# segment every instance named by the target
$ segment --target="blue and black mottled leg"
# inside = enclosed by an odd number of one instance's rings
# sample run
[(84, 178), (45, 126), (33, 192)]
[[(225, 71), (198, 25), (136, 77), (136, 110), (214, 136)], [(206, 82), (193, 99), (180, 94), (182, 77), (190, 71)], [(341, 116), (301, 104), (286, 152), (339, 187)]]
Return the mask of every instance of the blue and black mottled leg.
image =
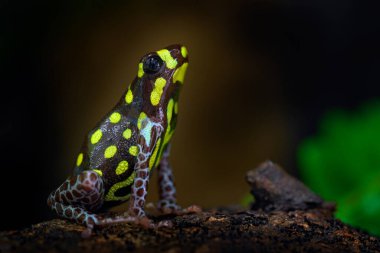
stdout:
[(133, 184), (131, 188), (131, 194), (129, 202), (129, 208), (127, 214), (131, 216), (135, 217), (144, 222), (139, 222), (146, 225), (151, 226), (151, 221), (146, 218), (145, 210), (144, 210), (146, 198), (148, 190), (149, 177), (150, 173), (149, 163), (150, 153), (149, 151), (154, 150), (158, 138), (161, 134), (164, 129), (160, 126), (156, 126), (152, 128), (152, 138), (150, 143), (146, 143), (144, 137), (139, 144), (139, 150), (138, 161), (136, 164), (134, 169), (135, 173), (135, 178)]
[(145, 168), (136, 168), (135, 170), (136, 174), (134, 182), (131, 189), (131, 194), (129, 206), (129, 210), (128, 210), (130, 215), (138, 217), (145, 217), (145, 213), (144, 209), (145, 201), (147, 194), (149, 178), (149, 170), (146, 166)]
[(49, 207), (57, 213), (60, 217), (73, 220), (80, 224), (84, 224), (88, 229), (83, 232), (83, 236), (87, 237), (91, 234), (93, 227), (99, 225), (104, 225), (112, 223), (134, 221), (127, 217), (102, 217), (96, 214), (92, 213), (101, 207), (103, 203), (103, 199), (104, 191), (102, 178), (94, 171), (84, 171), (76, 176), (71, 176), (56, 190), (49, 195), (47, 202)]
[(57, 213), (61, 217), (76, 221), (77, 223), (86, 225), (91, 230), (95, 225), (99, 223), (100, 217), (97, 215), (90, 212), (97, 210), (102, 204), (104, 191), (103, 186), (103, 182), (96, 172), (90, 171), (82, 171), (79, 175), (70, 177), (56, 190), (49, 195), (47, 202), (49, 207)]
[(172, 169), (169, 162), (170, 150), (170, 143), (162, 155), (161, 161), (158, 167), (159, 187), (159, 197), (160, 199), (157, 206), (162, 213), (167, 214), (173, 213), (178, 215), (188, 213), (193, 213), (200, 212), (201, 210), (200, 206), (192, 205), (184, 209), (183, 209), (177, 204), (176, 195), (176, 188), (174, 182), (174, 178), (173, 174)]
[(158, 169), (159, 196), (160, 199), (157, 206), (163, 213), (170, 213), (174, 211), (178, 211), (181, 210), (181, 207), (177, 205), (176, 195), (176, 191), (172, 169), (169, 163), (170, 149), (170, 144), (164, 152), (160, 163), (157, 169)]

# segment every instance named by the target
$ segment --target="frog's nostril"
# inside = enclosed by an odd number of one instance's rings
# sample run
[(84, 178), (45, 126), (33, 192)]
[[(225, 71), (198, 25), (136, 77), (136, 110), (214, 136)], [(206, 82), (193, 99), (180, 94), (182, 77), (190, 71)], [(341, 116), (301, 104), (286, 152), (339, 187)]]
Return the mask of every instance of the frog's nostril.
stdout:
[(166, 48), (171, 54), (173, 58), (182, 58), (186, 59), (188, 55), (188, 51), (186, 47), (180, 44), (174, 44), (167, 47)]

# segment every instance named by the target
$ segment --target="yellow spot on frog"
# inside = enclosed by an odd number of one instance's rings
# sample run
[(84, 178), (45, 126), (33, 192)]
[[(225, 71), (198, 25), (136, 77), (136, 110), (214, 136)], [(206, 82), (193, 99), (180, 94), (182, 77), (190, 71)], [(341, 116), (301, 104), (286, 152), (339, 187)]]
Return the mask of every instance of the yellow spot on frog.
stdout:
[(147, 118), (147, 115), (143, 112), (141, 112), (138, 119), (137, 126), (139, 130), (141, 129), (142, 125), (142, 121)]
[(169, 142), (174, 132), (171, 128), (171, 121), (173, 113), (174, 100), (172, 99), (170, 99), (167, 108), (167, 121), (168, 123), (166, 132), (164, 138), (164, 146)]
[(181, 53), (183, 58), (186, 58), (188, 53), (187, 49), (185, 48), (187, 47), (182, 46), (181, 49)]
[(165, 135), (164, 141), (164, 145), (168, 144), (171, 139), (172, 135), (173, 135), (174, 131), (169, 131), (171, 132), (168, 131)]
[(157, 156), (158, 151), (160, 148), (161, 139), (160, 137), (157, 141), (156, 145), (152, 154), (149, 161), (149, 168), (150, 170), (153, 169), (153, 168), (156, 163), (155, 163)]
[(113, 112), (109, 118), (111, 123), (115, 123), (114, 124), (119, 122), (121, 118), (121, 114), (117, 112)]
[(131, 90), (129, 88), (126, 94), (125, 99), (125, 100), (127, 104), (130, 104), (133, 100), (133, 94)]
[(154, 84), (154, 88), (152, 92), (151, 93), (150, 98), (152, 105), (156, 106), (157, 105), (158, 105), (161, 98), (163, 92), (163, 88), (164, 88), (166, 84), (166, 80), (164, 78), (160, 77), (158, 78), (157, 78)]
[(80, 153), (77, 158), (76, 164), (78, 167), (82, 164), (83, 158), (83, 153)]
[(170, 99), (167, 107), (167, 118), (168, 126), (170, 126), (170, 124), (172, 117), (173, 110), (174, 100), (172, 99)]
[(104, 153), (104, 157), (107, 158), (112, 158), (115, 154), (117, 151), (117, 147), (114, 145), (110, 145), (112, 146), (107, 147)]
[(137, 156), (139, 150), (137, 146), (131, 146), (129, 149), (129, 153), (133, 156)]
[(143, 64), (144, 63), (139, 63), (138, 68), (138, 77), (140, 78), (144, 75)]
[(116, 172), (117, 175), (123, 174), (124, 172), (128, 170), (128, 162), (125, 160), (124, 160), (120, 162), (117, 167), (115, 172)]
[(123, 133), (123, 137), (126, 139), (129, 139), (131, 137), (132, 133), (131, 129), (127, 128)]
[[(169, 142), (174, 132), (171, 128), (171, 124), (170, 124), (172, 119), (173, 109), (174, 103), (175, 103), (173, 99), (170, 99), (167, 108), (167, 128), (165, 134), (163, 138), (163, 143), (159, 149), (157, 154), (155, 155), (158, 157), (154, 163), (153, 167), (156, 167), (161, 159), (161, 158), (163, 154), (164, 148)], [(151, 159), (149, 162), (151, 163)]]
[(175, 102), (174, 109), (175, 114), (178, 114), (178, 102)]
[(115, 196), (115, 192), (120, 189), (127, 186), (131, 185), (134, 181), (135, 176), (135, 172), (133, 172), (126, 180), (117, 183), (112, 186), (105, 197), (105, 201), (124, 201), (129, 199), (130, 195), (131, 194), (128, 194), (124, 196)]
[(103, 175), (102, 171), (97, 169), (93, 169), (93, 171), (97, 173), (99, 176), (103, 176)]
[(177, 63), (176, 59), (173, 58), (170, 53), (169, 50), (165, 49), (163, 49), (158, 51), (157, 52), (157, 53), (160, 57), (166, 64), (166, 66), (170, 69), (174, 69), (176, 67)]
[(184, 81), (184, 79), (188, 65), (188, 63), (186, 62), (184, 63), (177, 69), (176, 70), (173, 75), (173, 83), (177, 82), (178, 80), (181, 83), (185, 82)]
[(90, 140), (92, 144), (96, 144), (101, 138), (102, 137), (102, 133), (101, 129), (96, 130), (92, 135), (91, 138), (91, 140)]

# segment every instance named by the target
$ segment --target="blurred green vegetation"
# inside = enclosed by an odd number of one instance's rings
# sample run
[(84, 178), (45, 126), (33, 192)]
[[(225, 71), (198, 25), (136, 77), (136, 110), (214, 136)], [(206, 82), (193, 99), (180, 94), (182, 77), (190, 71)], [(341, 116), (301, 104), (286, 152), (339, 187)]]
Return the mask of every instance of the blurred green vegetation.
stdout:
[(301, 177), (307, 185), (326, 200), (337, 202), (337, 211), (336, 216), (344, 222), (363, 229), (373, 234), (380, 236), (380, 101), (368, 103), (354, 111), (335, 110), (327, 113), (321, 122), (318, 134), (304, 141), (300, 146), (298, 152), (298, 157)]
[(245, 195), (244, 195), (240, 202), (240, 206), (241, 205), (244, 207), (248, 208), (253, 204), (255, 200), (254, 196), (250, 193)]

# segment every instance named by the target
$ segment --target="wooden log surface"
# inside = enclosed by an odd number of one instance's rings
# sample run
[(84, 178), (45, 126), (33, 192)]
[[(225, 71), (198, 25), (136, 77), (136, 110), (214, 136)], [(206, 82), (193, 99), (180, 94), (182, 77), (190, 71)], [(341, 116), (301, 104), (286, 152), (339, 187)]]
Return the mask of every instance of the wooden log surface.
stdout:
[(96, 229), (90, 238), (82, 238), (81, 233), (84, 227), (65, 220), (56, 219), (40, 223), (21, 230), (0, 232), (0, 252), (126, 252), (130, 251), (147, 252), (154, 252), (158, 251), (167, 252), (380, 252), (380, 239), (344, 224), (333, 217), (334, 205), (327, 203), (313, 193), (299, 181), (285, 173), (281, 168), (271, 162), (267, 162), (247, 173), (247, 179), (256, 198), (255, 202), (249, 210), (237, 206), (211, 209), (199, 213), (180, 216), (154, 216), (150, 217), (156, 222), (165, 221), (173, 226), (152, 229), (132, 224), (121, 223), (107, 226)]

